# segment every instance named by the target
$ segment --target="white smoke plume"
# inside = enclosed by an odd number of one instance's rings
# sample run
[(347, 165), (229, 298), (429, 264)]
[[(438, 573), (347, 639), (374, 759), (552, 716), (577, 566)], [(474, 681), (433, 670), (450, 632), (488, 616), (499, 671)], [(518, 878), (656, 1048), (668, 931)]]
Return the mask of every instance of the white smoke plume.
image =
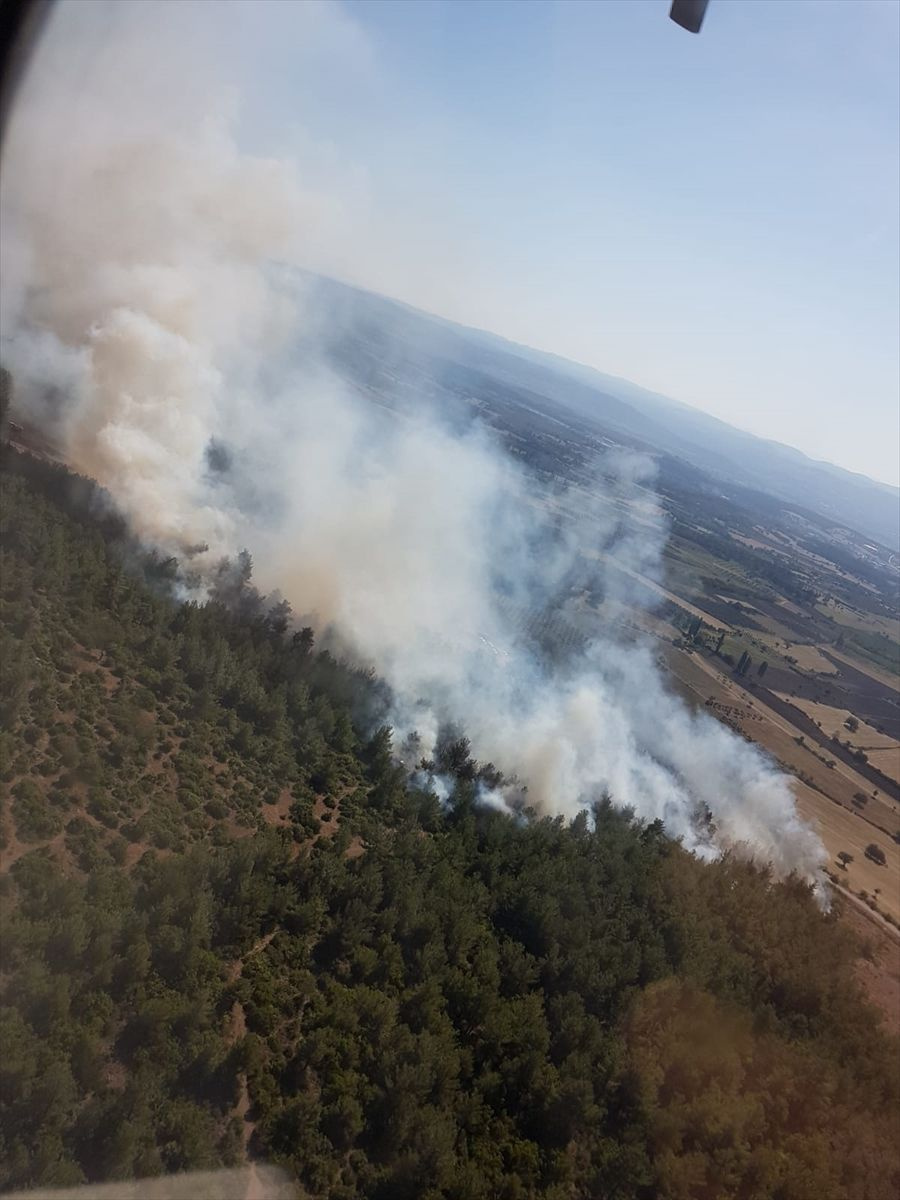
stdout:
[[(482, 789), (483, 802), (505, 807), (524, 784), (531, 806), (572, 817), (606, 793), (708, 856), (733, 848), (815, 879), (825, 858), (820, 841), (796, 814), (788, 781), (765, 756), (704, 714), (694, 715), (667, 690), (649, 648), (608, 633), (618, 609), (636, 602), (622, 587), (631, 572), (658, 574), (663, 533), (649, 487), (650, 464), (624, 452), (598, 464), (593, 482), (569, 494), (547, 495), (476, 425), (461, 429), (428, 410), (385, 412), (353, 391), (309, 351), (321, 326), (289, 265), (319, 264), (343, 207), (307, 185), (297, 162), (247, 154), (234, 139), (229, 102), (206, 111), (211, 96), (197, 82), (177, 100), (148, 84), (148, 5), (140, 5), (139, 29), (106, 40), (86, 90), (73, 75), (71, 30), (48, 41), (43, 63), (26, 84), (4, 151), (2, 190), (2, 355), (15, 376), (17, 404), (55, 439), (68, 463), (106, 486), (139, 536), (169, 553), (186, 554), (198, 573), (246, 546), (253, 552), (259, 586), (276, 589), (385, 677), (395, 697), (395, 745), (413, 737), (417, 758), (431, 759), (441, 727), (458, 726), (471, 739), (473, 753), (519, 783)], [(560, 604), (585, 637), (576, 660), (543, 653), (527, 629), (528, 615)], [(589, 586), (603, 591), (606, 627), (578, 599)], [(218, 445), (229, 469), (211, 469), (210, 448)]]

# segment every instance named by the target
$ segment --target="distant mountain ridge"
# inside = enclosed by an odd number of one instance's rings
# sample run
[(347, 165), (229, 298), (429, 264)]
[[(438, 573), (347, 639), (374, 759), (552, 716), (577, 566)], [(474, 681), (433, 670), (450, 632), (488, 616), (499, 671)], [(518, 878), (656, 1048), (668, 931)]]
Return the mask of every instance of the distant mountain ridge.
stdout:
[[(727, 478), (767, 492), (783, 500), (805, 505), (843, 524), (851, 524), (895, 548), (900, 536), (900, 489), (831, 463), (813, 459), (795, 447), (743, 431), (712, 415), (624, 380), (543, 352), (522, 348), (521, 356), (539, 362), (547, 361), (561, 371), (603, 390), (671, 428), (681, 447), (680, 452), (672, 445), (665, 447), (714, 474), (727, 472)], [(783, 479), (783, 469), (799, 473), (803, 477)], [(841, 491), (836, 498), (833, 492), (836, 483)], [(816, 483), (812, 497), (809, 490), (810, 482)]]
[(900, 490), (829, 463), (813, 460), (797, 449), (740, 430), (709, 414), (595, 369), (413, 308), (405, 303), (319, 276), (304, 276), (331, 320), (362, 337), (419, 349), (423, 357), (439, 357), (485, 373), (506, 384), (542, 396), (611, 432), (638, 440), (659, 451), (678, 457), (712, 476), (766, 493), (786, 503), (799, 505), (837, 524), (849, 527), (893, 550), (900, 548)]

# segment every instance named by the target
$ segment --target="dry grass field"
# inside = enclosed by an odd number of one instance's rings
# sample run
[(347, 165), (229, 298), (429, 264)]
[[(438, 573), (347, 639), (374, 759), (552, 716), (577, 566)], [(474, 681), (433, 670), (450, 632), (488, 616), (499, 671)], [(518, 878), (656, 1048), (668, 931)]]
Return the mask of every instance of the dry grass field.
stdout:
[[(795, 776), (794, 787), (799, 813), (817, 829), (829, 856), (829, 868), (853, 894), (866, 893), (883, 913), (900, 922), (900, 847), (884, 830), (900, 829), (900, 806), (889, 797), (872, 798), (872, 785), (849, 766), (839, 762), (829, 768), (806, 743), (798, 744), (799, 730), (766, 706), (747, 689), (700, 654), (685, 652), (662, 642), (660, 652), (674, 685), (694, 706), (703, 708), (769, 752), (784, 769)], [(883, 849), (887, 863), (881, 867), (866, 857), (866, 847), (873, 842)], [(836, 857), (843, 850), (854, 857), (845, 872)], [(863, 813), (854, 804), (854, 797), (863, 792), (869, 797)]]
[(779, 693), (785, 699), (807, 714), (811, 719), (820, 724), (823, 731), (830, 735), (837, 732), (842, 740), (849, 740), (852, 746), (867, 749), (888, 749), (900, 745), (897, 740), (861, 720), (856, 731), (852, 732), (845, 727), (845, 722), (854, 715), (850, 710), (799, 698), (795, 698)]
[(900, 640), (900, 619), (859, 612), (837, 601), (826, 604), (818, 604), (815, 609), (841, 625), (866, 632), (881, 633), (896, 640)]
[[(900, 921), (900, 847), (890, 839), (876, 833), (863, 817), (825, 799), (820, 793), (797, 781), (794, 786), (798, 811), (819, 833), (830, 855), (829, 870), (839, 873), (839, 881), (855, 893), (874, 897), (879, 910)], [(865, 856), (866, 847), (873, 842), (881, 847), (886, 857), (886, 865), (880, 866)], [(836, 856), (842, 851), (850, 853), (853, 858), (844, 872)]]
[(900, 783), (900, 746), (896, 742), (892, 747), (876, 749), (867, 751), (868, 759), (877, 769), (890, 778)]
[(896, 691), (900, 685), (900, 676), (869, 662), (861, 657), (852, 655), (843, 650), (839, 650), (830, 646), (828, 652), (830, 656), (864, 674), (879, 683)]

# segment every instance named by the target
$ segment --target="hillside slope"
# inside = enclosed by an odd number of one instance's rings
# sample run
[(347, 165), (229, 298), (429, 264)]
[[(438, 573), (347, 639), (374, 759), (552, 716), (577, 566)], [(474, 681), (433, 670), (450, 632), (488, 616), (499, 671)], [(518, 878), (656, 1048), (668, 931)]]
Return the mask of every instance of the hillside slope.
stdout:
[(7, 450), (2, 475), (0, 590), (3, 961), (0, 979), (0, 1187), (52, 1186), (238, 1163), (250, 1156), (285, 1164), (308, 1196), (327, 1198), (714, 1197), (893, 1197), (899, 1184), (897, 1044), (883, 1033), (853, 978), (854, 943), (795, 880), (774, 885), (766, 872), (730, 859), (707, 865), (605, 803), (571, 824), (525, 816), (518, 822), (475, 804), (480, 768), (459, 736), (440, 752), (457, 785), (448, 805), (410, 785), (391, 755), (378, 682), (316, 651), (284, 605), (270, 605), (251, 588), (248, 560), (223, 569), (214, 601), (204, 607), (172, 601), (169, 584), (178, 568), (132, 546), (86, 480)]

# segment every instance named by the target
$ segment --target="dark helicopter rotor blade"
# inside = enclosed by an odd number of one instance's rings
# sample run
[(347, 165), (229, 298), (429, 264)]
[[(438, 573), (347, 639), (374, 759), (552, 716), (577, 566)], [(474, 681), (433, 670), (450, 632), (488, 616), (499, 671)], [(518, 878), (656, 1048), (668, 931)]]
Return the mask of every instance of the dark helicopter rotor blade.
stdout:
[(673, 21), (686, 30), (696, 34), (700, 31), (709, 0), (672, 0), (670, 12), (670, 17)]

